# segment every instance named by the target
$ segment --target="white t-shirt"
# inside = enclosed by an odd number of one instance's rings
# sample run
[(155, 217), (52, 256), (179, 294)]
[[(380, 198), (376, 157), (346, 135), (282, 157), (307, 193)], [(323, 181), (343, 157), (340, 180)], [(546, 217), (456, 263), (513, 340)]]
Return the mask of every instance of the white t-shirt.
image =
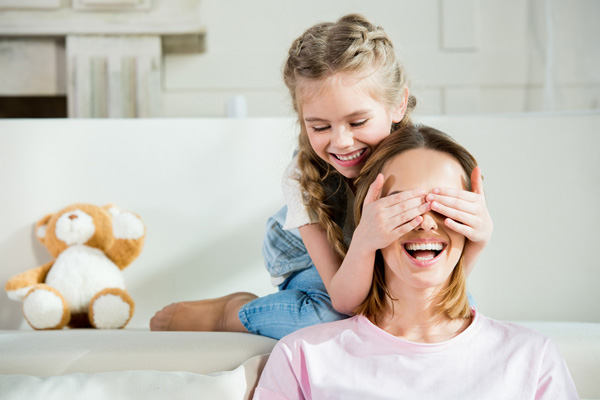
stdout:
[[(298, 158), (296, 154), (284, 173), (282, 180), (282, 191), (287, 207), (287, 212), (283, 229), (286, 230), (292, 230), (311, 223), (318, 223), (318, 217), (315, 211), (309, 208), (304, 204), (303, 191), (298, 180), (301, 172), (298, 166)], [(346, 190), (346, 203), (344, 207), (346, 211), (346, 220), (342, 228), (346, 244), (349, 245), (355, 228), (353, 217), (353, 209), (355, 198), (354, 194), (347, 186), (343, 188)]]
[(305, 206), (303, 199), (303, 191), (298, 180), (301, 174), (297, 161), (298, 157), (295, 155), (284, 173), (282, 180), (282, 191), (287, 207), (287, 212), (285, 222), (283, 226), (283, 230), (289, 230), (313, 223), (318, 223), (318, 217), (316, 213)]
[(566, 365), (554, 343), (543, 335), (525, 327), (493, 320), (473, 311), (473, 321), (467, 329), (452, 339), (441, 343), (427, 344), (410, 342), (387, 333), (362, 316), (301, 329), (283, 338), (273, 350), (256, 389), (254, 399), (352, 399), (469, 400), (496, 399), (519, 400), (567, 400), (579, 398), (574, 384)]

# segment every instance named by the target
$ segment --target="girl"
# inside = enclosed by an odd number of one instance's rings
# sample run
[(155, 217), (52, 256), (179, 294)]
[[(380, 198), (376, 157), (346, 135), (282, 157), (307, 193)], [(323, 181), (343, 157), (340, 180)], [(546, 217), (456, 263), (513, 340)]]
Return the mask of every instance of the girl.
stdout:
[[(297, 331), (281, 340), (270, 355), (255, 392), (255, 399), (302, 399), (306, 398), (381, 399), (397, 398), (412, 399), (578, 399), (576, 389), (566, 366), (556, 347), (547, 337), (526, 328), (489, 319), (469, 307), (466, 292), (465, 253), (466, 238), (445, 224), (443, 215), (430, 210), (423, 214), (419, 225), (377, 252), (371, 288), (367, 298), (358, 309), (358, 316)], [(431, 192), (440, 187), (459, 192), (470, 189), (469, 177), (477, 164), (471, 154), (445, 134), (428, 127), (407, 127), (385, 139), (365, 165), (364, 173), (357, 182), (357, 220), (362, 222), (360, 205), (368, 198), (369, 183), (376, 179), (385, 179), (381, 195), (387, 198), (419, 187)]]
[(448, 217), (445, 224), (470, 239), (466, 250), (467, 268), (471, 268), (491, 235), (492, 226), (483, 195), (479, 170), (473, 171), (474, 193), (439, 190), (426, 201), (422, 190), (417, 189), (379, 200), (383, 182), (380, 178), (371, 185), (365, 204), (365, 221), (355, 227), (352, 211), (354, 200), (354, 179), (379, 143), (397, 127), (411, 124), (409, 114), (417, 102), (408, 92), (407, 79), (394, 54), (392, 43), (384, 31), (358, 14), (341, 17), (337, 22), (316, 24), (295, 40), (289, 50), (283, 74), (299, 119), (300, 129), (298, 151), (284, 176), (283, 189), (287, 205), (268, 221), (263, 253), (268, 270), (279, 287), (279, 292), (260, 298), (248, 293), (237, 293), (217, 299), (172, 304), (156, 314), (150, 324), (152, 330), (217, 330), (250, 332), (277, 338), (305, 326), (344, 318), (363, 302), (369, 290), (375, 253), (422, 222), (422, 215), (432, 208)]

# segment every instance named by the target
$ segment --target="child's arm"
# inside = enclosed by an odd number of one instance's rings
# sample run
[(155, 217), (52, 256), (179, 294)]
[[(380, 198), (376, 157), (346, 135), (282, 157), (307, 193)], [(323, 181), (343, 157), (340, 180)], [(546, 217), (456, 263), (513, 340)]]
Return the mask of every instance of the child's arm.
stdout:
[(381, 174), (370, 187), (364, 202), (362, 218), (354, 233), (348, 252), (343, 260), (338, 256), (328, 242), (325, 230), (319, 224), (309, 224), (299, 228), (304, 244), (320, 275), (331, 298), (334, 308), (341, 313), (350, 314), (364, 301), (371, 287), (375, 254), (378, 249), (384, 248), (420, 224), (422, 220), (421, 215), (429, 210), (429, 203), (425, 203), (424, 192), (421, 188), (378, 199), (384, 182)]
[(493, 226), (492, 220), (487, 208), (483, 188), (481, 169), (477, 166), (473, 171), (471, 177), (471, 184), (472, 192), (449, 189), (434, 189), (432, 194), (427, 195), (427, 201), (431, 203), (433, 210), (447, 217), (445, 223), (449, 228), (465, 236), (468, 240), (464, 250), (465, 264), (467, 276), (472, 271), (479, 256), (491, 237)]

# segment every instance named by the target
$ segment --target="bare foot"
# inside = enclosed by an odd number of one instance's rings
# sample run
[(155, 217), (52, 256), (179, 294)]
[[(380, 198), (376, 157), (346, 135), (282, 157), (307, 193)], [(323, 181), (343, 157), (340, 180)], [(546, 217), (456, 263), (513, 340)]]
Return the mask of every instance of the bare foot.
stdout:
[(150, 322), (150, 329), (154, 331), (221, 331), (248, 332), (239, 319), (238, 314), (241, 307), (248, 302), (257, 298), (254, 294), (243, 292), (240, 292), (214, 299), (174, 303), (164, 307), (161, 311), (157, 312)]

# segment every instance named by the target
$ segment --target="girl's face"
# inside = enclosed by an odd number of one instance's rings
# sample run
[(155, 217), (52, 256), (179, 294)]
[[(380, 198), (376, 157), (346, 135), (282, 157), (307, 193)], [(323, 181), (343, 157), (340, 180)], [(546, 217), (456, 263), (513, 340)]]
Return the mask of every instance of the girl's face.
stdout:
[[(423, 222), (413, 230), (382, 250), (385, 266), (386, 282), (392, 293), (407, 292), (408, 288), (420, 289), (435, 288), (444, 289), (462, 253), (465, 243), (465, 237), (445, 226), (444, 217), (433, 211), (423, 214)], [(448, 154), (428, 149), (413, 149), (400, 154), (388, 162), (382, 170), (385, 180), (382, 196), (417, 188), (422, 188), (429, 191), (434, 188), (449, 188), (466, 190), (466, 174), (458, 161)]]
[(312, 147), (318, 156), (331, 165), (346, 178), (353, 179), (357, 177), (361, 168), (374, 149), (384, 138), (390, 134), (392, 122), (399, 122), (404, 116), (406, 101), (391, 109), (373, 97), (371, 88), (377, 76), (359, 79), (357, 74), (339, 73), (324, 80), (303, 82), (301, 109), (305, 126)]

